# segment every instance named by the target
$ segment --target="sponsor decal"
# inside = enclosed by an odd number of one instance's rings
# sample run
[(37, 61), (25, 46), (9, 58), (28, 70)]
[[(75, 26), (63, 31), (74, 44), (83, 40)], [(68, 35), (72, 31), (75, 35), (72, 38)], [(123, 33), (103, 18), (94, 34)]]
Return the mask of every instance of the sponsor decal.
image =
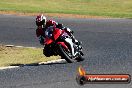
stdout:
[(106, 83), (113, 84), (119, 84), (130, 83), (131, 79), (131, 76), (128, 74), (87, 74), (85, 70), (80, 66), (78, 69), (78, 73), (76, 79), (77, 83), (80, 85), (88, 84), (93, 83), (105, 83), (108, 84)]

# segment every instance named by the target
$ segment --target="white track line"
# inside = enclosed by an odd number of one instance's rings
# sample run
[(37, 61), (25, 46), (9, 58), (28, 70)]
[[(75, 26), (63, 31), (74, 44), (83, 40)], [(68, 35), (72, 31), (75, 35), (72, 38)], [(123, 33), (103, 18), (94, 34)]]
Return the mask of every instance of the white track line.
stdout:
[(21, 48), (25, 46), (23, 46), (16, 46), (14, 47)]
[[(59, 59), (57, 60), (53, 60), (45, 62), (40, 62), (39, 65), (49, 64), (58, 63), (63, 63), (67, 62), (63, 59)], [(0, 70), (11, 69), (21, 67), (19, 66), (9, 66), (5, 67), (0, 67)]]
[(66, 62), (65, 59), (60, 59), (56, 60), (53, 60), (45, 62), (40, 62), (39, 65), (48, 64), (57, 63), (61, 63)]
[(23, 47), (26, 48), (38, 48), (36, 47), (27, 47), (21, 46), (9, 45), (4, 45), (7, 47), (12, 47), (23, 48)]
[(18, 68), (20, 66), (9, 66), (7, 67), (0, 67), (0, 70), (10, 69), (14, 68)]
[(7, 47), (16, 47), (13, 45), (4, 45)]

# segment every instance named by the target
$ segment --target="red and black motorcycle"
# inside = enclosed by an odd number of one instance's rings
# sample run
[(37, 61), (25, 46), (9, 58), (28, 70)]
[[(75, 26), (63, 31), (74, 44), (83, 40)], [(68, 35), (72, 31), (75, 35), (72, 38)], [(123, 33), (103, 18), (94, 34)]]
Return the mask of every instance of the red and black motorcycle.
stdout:
[[(54, 30), (52, 32), (52, 36), (49, 37), (48, 35), (45, 39), (45, 46), (43, 50), (43, 54), (48, 57), (54, 55), (60, 55), (62, 59), (64, 59), (69, 63), (71, 63), (77, 61), (82, 61), (85, 59), (81, 56), (83, 56), (81, 43), (80, 45), (78, 45), (74, 44), (74, 50), (76, 53), (75, 57), (74, 55), (73, 57), (72, 52), (69, 45), (65, 40), (65, 38), (70, 38), (71, 40), (71, 37), (64, 31), (66, 30), (62, 30), (58, 28), (54, 28)], [(53, 28), (54, 27), (50, 27), (49, 30), (52, 30)]]

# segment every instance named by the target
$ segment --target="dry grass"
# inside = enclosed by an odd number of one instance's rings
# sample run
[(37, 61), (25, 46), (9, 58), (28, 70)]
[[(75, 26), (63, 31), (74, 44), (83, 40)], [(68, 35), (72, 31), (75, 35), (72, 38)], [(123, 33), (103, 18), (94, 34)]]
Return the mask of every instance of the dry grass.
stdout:
[(58, 59), (60, 57), (55, 56), (49, 57), (45, 57), (42, 53), (42, 49), (38, 48), (22, 48), (10, 47), (6, 47), (2, 45), (0, 45), (0, 66), (8, 66), (12, 64), (28, 64), (42, 62), (52, 60)]
[(71, 14), (57, 13), (27, 13), (12, 11), (0, 11), (0, 14), (10, 14), (20, 16), (37, 16), (39, 14), (44, 14), (46, 16), (52, 17), (56, 17), (63, 18), (61, 17), (70, 18), (98, 18), (96, 19), (101, 18), (111, 18), (107, 16), (95, 16), (85, 15)]
[(60, 15), (63, 14), (71, 14), (86, 15), (90, 17), (91, 16), (98, 16), (115, 17), (132, 18), (132, 0), (58, 0), (28, 0), (28, 2), (27, 4), (27, 0), (0, 0), (0, 11), (13, 11), (25, 13), (59, 13)]

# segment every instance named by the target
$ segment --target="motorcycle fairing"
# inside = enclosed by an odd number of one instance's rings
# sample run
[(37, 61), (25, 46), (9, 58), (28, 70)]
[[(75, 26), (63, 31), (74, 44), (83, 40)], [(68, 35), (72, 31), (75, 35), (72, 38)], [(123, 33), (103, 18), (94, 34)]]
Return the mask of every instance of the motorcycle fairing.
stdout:
[(45, 44), (48, 45), (52, 43), (54, 41), (50, 38), (46, 37), (45, 40)]
[(64, 48), (68, 50), (68, 48), (64, 42), (57, 42), (57, 44), (59, 44), (63, 46)]
[(64, 30), (58, 29), (60, 28), (55, 28), (55, 31), (54, 29), (53, 34), (54, 40), (57, 40), (62, 33), (63, 35)]

